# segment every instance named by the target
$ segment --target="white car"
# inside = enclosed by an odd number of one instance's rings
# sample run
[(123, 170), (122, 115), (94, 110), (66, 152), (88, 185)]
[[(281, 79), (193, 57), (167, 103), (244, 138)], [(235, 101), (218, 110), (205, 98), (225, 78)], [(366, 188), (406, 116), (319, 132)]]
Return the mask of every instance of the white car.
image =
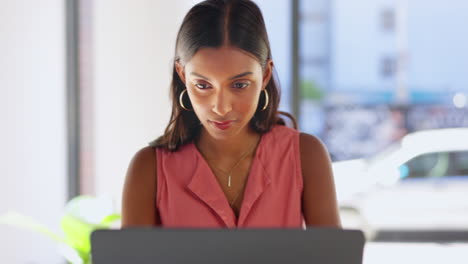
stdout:
[(378, 231), (468, 230), (468, 128), (453, 128), (447, 129), (427, 130), (413, 133), (406, 136), (398, 143), (372, 158), (337, 162), (333, 163), (333, 167), (342, 223), (345, 228), (358, 228), (364, 231), (368, 239), (372, 239)]

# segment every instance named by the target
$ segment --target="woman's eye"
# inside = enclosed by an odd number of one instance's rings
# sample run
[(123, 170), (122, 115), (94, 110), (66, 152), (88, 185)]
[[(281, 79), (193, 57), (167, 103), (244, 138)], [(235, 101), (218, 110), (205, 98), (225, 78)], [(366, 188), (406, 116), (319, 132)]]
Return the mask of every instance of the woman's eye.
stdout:
[(209, 88), (209, 85), (201, 83), (199, 83), (195, 84), (196, 87), (200, 89), (205, 89)]
[(248, 86), (250, 84), (246, 83), (234, 83), (234, 88), (241, 89), (242, 89)]

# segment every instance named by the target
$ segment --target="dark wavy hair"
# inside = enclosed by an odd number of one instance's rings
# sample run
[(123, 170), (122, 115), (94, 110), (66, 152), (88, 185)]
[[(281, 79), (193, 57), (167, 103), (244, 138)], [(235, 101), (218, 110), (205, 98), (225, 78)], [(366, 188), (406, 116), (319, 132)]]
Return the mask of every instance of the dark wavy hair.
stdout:
[[(176, 71), (175, 62), (188, 62), (200, 48), (207, 47), (216, 48), (225, 45), (233, 46), (249, 53), (256, 58), (264, 70), (268, 61), (272, 56), (263, 16), (259, 8), (254, 2), (247, 0), (206, 0), (192, 7), (186, 15), (182, 23), (177, 36), (172, 77), (170, 88), (172, 103), (172, 111), (170, 120), (163, 135), (150, 143), (151, 146), (166, 149), (170, 151), (175, 151), (181, 146), (194, 140), (200, 134), (201, 124), (194, 111), (185, 111), (179, 103), (179, 96), (186, 88)], [(265, 102), (265, 97), (261, 95), (257, 109), (249, 124), (254, 131), (262, 134), (268, 132), (275, 124), (287, 125), (281, 115), (289, 117), (293, 126), (297, 128), (296, 120), (290, 114), (278, 111), (280, 92), (275, 70), (273, 67), (273, 74), (266, 87), (269, 97), (268, 107), (264, 111), (260, 111)], [(188, 108), (192, 107), (190, 102), (187, 98), (183, 104)]]

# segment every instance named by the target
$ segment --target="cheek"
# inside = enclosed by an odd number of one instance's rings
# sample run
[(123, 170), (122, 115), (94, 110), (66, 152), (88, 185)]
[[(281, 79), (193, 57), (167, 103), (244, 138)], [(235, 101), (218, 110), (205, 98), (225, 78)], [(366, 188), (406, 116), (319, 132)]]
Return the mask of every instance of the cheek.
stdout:
[(212, 116), (212, 105), (211, 100), (209, 94), (205, 94), (198, 91), (196, 90), (199, 88), (192, 87), (194, 86), (188, 87), (188, 92), (192, 106), (194, 112), (198, 119), (203, 123)]
[(250, 95), (245, 97), (238, 100), (237, 104), (236, 111), (244, 113), (246, 113), (254, 114), (257, 108), (258, 102), (259, 97), (258, 97), (257, 93), (253, 93)]
[(197, 116), (203, 115), (208, 109), (210, 104), (208, 100), (208, 97), (201, 96), (196, 94), (190, 94), (190, 100), (193, 108)]

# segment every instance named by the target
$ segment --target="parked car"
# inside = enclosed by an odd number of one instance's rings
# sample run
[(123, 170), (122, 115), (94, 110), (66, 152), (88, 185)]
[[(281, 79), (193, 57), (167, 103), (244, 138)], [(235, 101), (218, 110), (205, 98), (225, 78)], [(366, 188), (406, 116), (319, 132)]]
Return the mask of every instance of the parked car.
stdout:
[(371, 158), (338, 162), (333, 163), (338, 199), (343, 226), (347, 228), (358, 228), (364, 231), (368, 239), (372, 239), (380, 231), (461, 230), (468, 230), (468, 128), (452, 128), (450, 129), (427, 130), (409, 134), (400, 141), (381, 153)]

